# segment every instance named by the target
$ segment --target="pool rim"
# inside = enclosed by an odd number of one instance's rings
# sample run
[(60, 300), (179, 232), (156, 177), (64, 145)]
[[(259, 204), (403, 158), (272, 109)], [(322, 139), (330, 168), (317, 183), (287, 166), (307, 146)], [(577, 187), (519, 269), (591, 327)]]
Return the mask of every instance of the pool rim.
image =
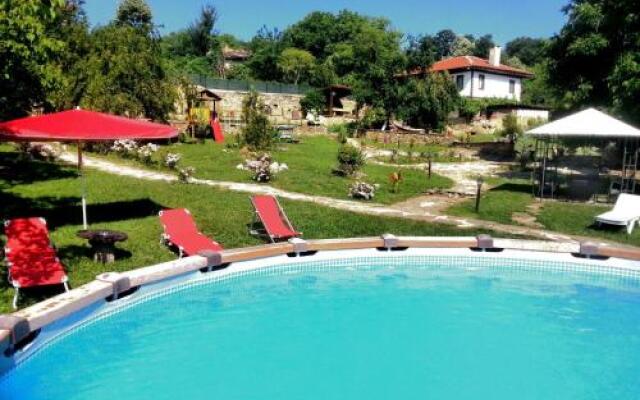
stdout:
[[(485, 254), (495, 258), (512, 254), (519, 254), (517, 258), (554, 259), (560, 258), (581, 264), (586, 263), (602, 264), (610, 268), (640, 272), (640, 249), (592, 242), (568, 242), (508, 239), (494, 239), (487, 235), (475, 237), (398, 237), (388, 234), (379, 237), (317, 240), (311, 241), (293, 239), (288, 242), (214, 252), (207, 252), (194, 256), (120, 273), (111, 272), (98, 275), (95, 280), (72, 290), (13, 313), (0, 316), (0, 348), (6, 361), (33, 336), (42, 329), (83, 311), (88, 312), (100, 304), (126, 296), (138, 289), (169, 282), (199, 272), (225, 271), (234, 265), (269, 265), (274, 259), (309, 260), (334, 256), (340, 251), (372, 250), (376, 252), (399, 252), (409, 249), (427, 249), (460, 250), (469, 255), (475, 254), (481, 257)], [(10, 369), (4, 368), (0, 362), (0, 375)]]

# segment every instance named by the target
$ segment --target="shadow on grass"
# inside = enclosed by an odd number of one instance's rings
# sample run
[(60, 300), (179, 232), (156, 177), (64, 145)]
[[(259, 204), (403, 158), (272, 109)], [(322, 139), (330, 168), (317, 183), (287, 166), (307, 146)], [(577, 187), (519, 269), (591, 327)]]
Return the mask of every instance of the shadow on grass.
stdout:
[[(88, 243), (83, 246), (76, 245), (72, 245), (61, 247), (57, 249), (57, 253), (59, 257), (65, 260), (69, 263), (74, 262), (74, 260), (78, 260), (87, 259), (93, 260), (94, 252), (91, 248)], [(130, 251), (120, 248), (116, 246), (114, 252), (115, 260), (120, 261), (118, 260), (128, 259), (132, 257), (132, 253)]]
[[(25, 198), (11, 193), (0, 191), (0, 202), (3, 206), (0, 212), (0, 219), (5, 219), (25, 217), (44, 217), (52, 230), (63, 225), (82, 225), (82, 213), (80, 197), (72, 197), (59, 198), (53, 197)], [(92, 225), (101, 223), (143, 218), (156, 215), (165, 207), (149, 199), (137, 199), (135, 200), (98, 204), (90, 204), (87, 208), (88, 220)]]
[(75, 169), (55, 163), (31, 160), (18, 153), (14, 153), (0, 152), (0, 180), (12, 185), (33, 183), (40, 181), (77, 177), (78, 173)]
[(532, 194), (532, 187), (530, 184), (518, 183), (506, 183), (498, 186), (489, 190), (492, 192), (498, 192), (500, 191), (521, 193)]

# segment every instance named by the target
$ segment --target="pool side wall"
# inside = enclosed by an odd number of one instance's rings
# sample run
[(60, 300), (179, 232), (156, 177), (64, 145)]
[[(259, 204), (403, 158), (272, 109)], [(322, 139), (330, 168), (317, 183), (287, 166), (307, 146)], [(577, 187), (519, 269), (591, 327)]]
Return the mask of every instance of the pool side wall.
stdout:
[(98, 307), (109, 299), (123, 297), (135, 290), (152, 286), (160, 282), (179, 279), (202, 270), (212, 270), (224, 268), (230, 264), (258, 260), (287, 255), (291, 257), (311, 257), (317, 253), (344, 250), (377, 249), (381, 251), (398, 251), (409, 248), (430, 249), (471, 249), (481, 252), (494, 252), (497, 258), (501, 250), (514, 250), (562, 255), (586, 259), (620, 259), (620, 268), (639, 267), (635, 262), (640, 261), (640, 248), (635, 248), (588, 242), (555, 242), (507, 239), (495, 239), (485, 235), (474, 237), (398, 237), (388, 234), (378, 237), (316, 240), (307, 241), (295, 238), (289, 242), (227, 250), (216, 253), (206, 253), (121, 273), (112, 272), (99, 275), (95, 280), (72, 290), (13, 313), (0, 316), (0, 349), (4, 355), (0, 361), (0, 373), (12, 367), (12, 353), (27, 341), (32, 334), (45, 327), (55, 326)]

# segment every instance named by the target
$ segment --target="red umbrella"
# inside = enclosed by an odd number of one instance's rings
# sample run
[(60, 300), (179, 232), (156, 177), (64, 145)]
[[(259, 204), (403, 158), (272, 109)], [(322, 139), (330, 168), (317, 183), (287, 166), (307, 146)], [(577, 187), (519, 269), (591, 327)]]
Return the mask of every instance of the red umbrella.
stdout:
[[(82, 143), (87, 142), (95, 142), (130, 139), (135, 140), (151, 140), (172, 138), (178, 136), (178, 131), (171, 126), (102, 113), (78, 109), (23, 118), (0, 123), (0, 140), (9, 141), (72, 141), (78, 143), (78, 169), (82, 168)], [(82, 204), (83, 208), (83, 223), (86, 229), (87, 225), (86, 210), (86, 200), (83, 192)]]

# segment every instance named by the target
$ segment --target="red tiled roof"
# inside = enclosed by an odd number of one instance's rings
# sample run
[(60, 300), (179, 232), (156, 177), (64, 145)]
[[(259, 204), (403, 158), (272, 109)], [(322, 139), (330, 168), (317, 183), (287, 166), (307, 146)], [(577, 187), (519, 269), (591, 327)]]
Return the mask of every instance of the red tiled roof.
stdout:
[[(495, 66), (490, 64), (488, 60), (473, 56), (460, 56), (446, 59), (437, 62), (433, 64), (430, 70), (434, 72), (441, 71), (468, 70), (479, 70), (501, 74), (517, 76), (525, 78), (529, 78), (533, 77), (533, 74), (527, 71), (505, 65), (501, 65)], [(409, 75), (418, 75), (424, 72), (423, 70), (410, 72)]]

